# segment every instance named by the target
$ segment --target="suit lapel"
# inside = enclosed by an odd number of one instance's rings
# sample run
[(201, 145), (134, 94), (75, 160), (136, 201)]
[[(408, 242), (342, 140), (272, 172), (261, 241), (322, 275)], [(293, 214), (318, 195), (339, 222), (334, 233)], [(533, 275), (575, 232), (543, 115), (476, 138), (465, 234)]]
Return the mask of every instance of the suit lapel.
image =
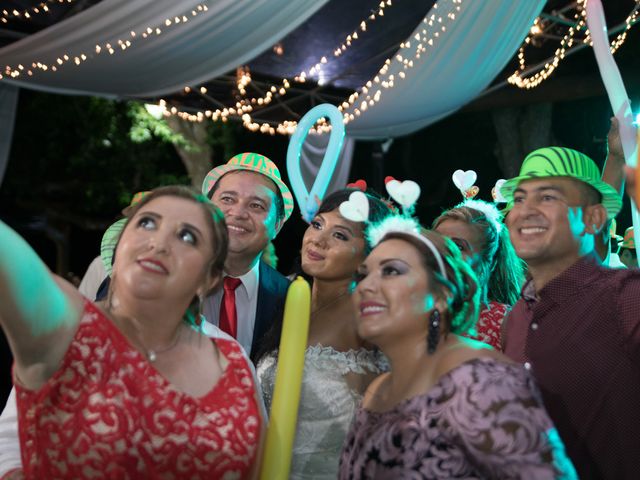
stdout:
[(256, 313), (252, 343), (252, 355), (255, 350), (256, 345), (267, 331), (273, 322), (275, 314), (279, 313), (280, 307), (284, 302), (289, 281), (283, 276), (260, 260), (259, 271), (259, 281), (257, 301)]

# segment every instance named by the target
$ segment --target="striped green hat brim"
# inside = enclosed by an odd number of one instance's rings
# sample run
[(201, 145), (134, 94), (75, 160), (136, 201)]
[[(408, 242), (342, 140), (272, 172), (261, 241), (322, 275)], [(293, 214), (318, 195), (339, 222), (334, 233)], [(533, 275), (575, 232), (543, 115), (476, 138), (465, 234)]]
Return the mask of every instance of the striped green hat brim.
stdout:
[(507, 202), (507, 210), (513, 206), (513, 195), (517, 187), (522, 181), (553, 177), (567, 177), (581, 181), (595, 188), (602, 196), (601, 202), (608, 214), (608, 218), (614, 218), (622, 207), (622, 200), (620, 194), (611, 186), (600, 179), (600, 172), (594, 161), (584, 154), (575, 150), (562, 147), (547, 147), (533, 151), (525, 158), (518, 176), (509, 180), (502, 185), (501, 192)]
[(127, 221), (127, 218), (122, 218), (114, 223), (109, 227), (107, 229), (103, 235), (100, 250), (100, 257), (106, 272), (110, 277), (112, 269), (112, 264), (114, 251), (123, 229)]

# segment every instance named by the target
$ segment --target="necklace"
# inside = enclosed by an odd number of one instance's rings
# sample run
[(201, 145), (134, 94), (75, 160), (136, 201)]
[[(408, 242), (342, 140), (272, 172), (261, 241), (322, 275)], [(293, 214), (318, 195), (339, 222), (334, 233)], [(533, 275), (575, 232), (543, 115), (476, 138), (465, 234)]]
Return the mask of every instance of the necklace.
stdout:
[[(179, 325), (170, 344), (160, 349), (153, 349), (146, 346), (137, 332), (135, 336), (136, 342), (142, 349), (149, 362), (155, 362), (159, 354), (165, 353), (173, 349), (177, 345), (181, 335), (182, 330), (181, 325)], [(114, 319), (118, 319), (115, 325), (119, 325), (123, 335), (126, 330), (123, 323), (118, 316), (113, 313), (110, 308), (106, 308)], [(125, 337), (129, 338), (126, 334)]]
[(176, 346), (181, 335), (182, 328), (179, 326), (177, 331), (174, 335), (173, 341), (167, 346), (160, 349), (150, 349), (139, 339), (140, 344), (146, 352), (146, 356), (149, 362), (153, 362), (157, 359), (157, 355), (168, 352)]
[(343, 297), (347, 295), (348, 291), (345, 291), (337, 296), (333, 299), (324, 304), (312, 311), (311, 311), (310, 315), (312, 316), (323, 310), (336, 303)]

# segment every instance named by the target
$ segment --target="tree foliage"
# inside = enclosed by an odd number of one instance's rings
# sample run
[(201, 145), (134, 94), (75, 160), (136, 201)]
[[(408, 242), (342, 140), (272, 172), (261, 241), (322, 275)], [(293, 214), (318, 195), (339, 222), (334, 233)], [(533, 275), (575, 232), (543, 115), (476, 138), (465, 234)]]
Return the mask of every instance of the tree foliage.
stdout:
[(137, 102), (128, 102), (129, 112), (132, 122), (129, 134), (130, 139), (135, 143), (143, 143), (157, 140), (171, 144), (189, 151), (197, 150), (198, 146), (190, 142), (181, 134), (172, 130), (164, 119), (158, 119), (149, 113), (143, 105)]
[[(190, 184), (190, 178), (176, 150), (197, 151), (200, 147), (169, 127), (165, 121), (152, 118), (141, 104), (88, 97), (63, 96), (23, 91), (20, 99), (9, 162), (3, 183), (0, 187), (0, 201), (3, 205), (18, 204), (21, 208), (35, 211), (50, 210), (66, 216), (75, 223), (79, 223), (78, 218), (112, 218), (122, 208), (128, 204), (133, 193), (168, 184)], [(212, 147), (211, 156), (218, 151), (224, 155), (234, 147), (234, 127), (210, 125), (207, 129), (206, 145)]]

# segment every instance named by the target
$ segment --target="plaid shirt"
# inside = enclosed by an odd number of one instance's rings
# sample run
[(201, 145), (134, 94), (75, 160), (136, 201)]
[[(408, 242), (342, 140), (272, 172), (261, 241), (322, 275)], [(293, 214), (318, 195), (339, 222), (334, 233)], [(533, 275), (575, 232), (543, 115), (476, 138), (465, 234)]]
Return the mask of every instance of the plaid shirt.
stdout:
[(531, 279), (523, 288), (522, 297), (514, 307), (503, 330), (505, 354), (532, 371), (542, 392), (545, 405), (581, 478), (631, 479), (640, 477), (640, 269), (622, 270), (604, 268), (591, 259), (584, 257), (553, 279), (537, 293)]

